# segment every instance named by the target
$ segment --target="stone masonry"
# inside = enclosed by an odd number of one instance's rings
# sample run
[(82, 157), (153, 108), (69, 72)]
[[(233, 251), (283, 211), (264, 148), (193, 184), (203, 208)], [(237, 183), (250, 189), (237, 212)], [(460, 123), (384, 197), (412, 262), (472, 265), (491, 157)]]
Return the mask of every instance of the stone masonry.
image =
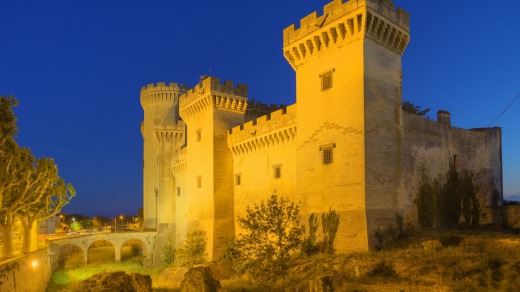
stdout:
[(484, 222), (491, 223), (500, 220), (495, 207), (502, 205), (501, 128), (462, 129), (451, 126), (449, 112), (439, 111), (437, 122), (402, 111), (402, 57), (410, 38), (410, 18), (407, 12), (394, 6), (391, 0), (334, 0), (325, 6), (320, 16), (316, 11), (301, 19), (299, 27), (292, 25), (283, 30), (283, 54), (296, 74), (296, 103), (288, 106), (269, 106), (251, 101), (252, 107), (249, 111), (248, 86), (206, 77), (193, 88), (173, 83), (150, 84), (141, 89), (141, 101), (144, 111), (144, 119), (141, 128), (144, 139), (143, 179), (144, 183), (144, 229), (159, 231), (155, 248), (159, 253), (168, 238), (180, 243), (188, 231), (201, 230), (206, 232), (207, 250), (210, 260), (221, 257), (226, 242), (240, 232), (236, 218), (245, 214), (246, 207), (266, 199), (272, 194), (282, 195), (301, 205), (303, 219), (313, 212), (323, 212), (332, 208), (340, 214), (340, 224), (335, 247), (339, 252), (367, 250), (373, 247), (371, 236), (373, 230), (394, 220), (396, 213), (417, 223), (414, 202), (422, 174), (437, 178), (447, 172), (450, 161), (455, 161), (457, 169), (471, 171), (479, 187), (479, 198), (483, 211)]

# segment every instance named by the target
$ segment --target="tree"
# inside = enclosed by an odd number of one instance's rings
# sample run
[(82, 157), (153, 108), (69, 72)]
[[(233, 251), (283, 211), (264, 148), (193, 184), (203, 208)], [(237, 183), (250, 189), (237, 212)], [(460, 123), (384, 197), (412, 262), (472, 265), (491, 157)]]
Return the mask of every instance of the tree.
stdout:
[(472, 175), (468, 171), (464, 171), (461, 179), (459, 188), (460, 188), (461, 201), (462, 213), (464, 220), (466, 224), (477, 225), (479, 224), (480, 209), (480, 205), (476, 196), (478, 191), (478, 187), (474, 184)]
[(81, 223), (85, 230), (86, 229), (91, 229), (93, 225), (93, 220), (90, 218), (86, 218), (82, 220)]
[[(77, 194), (71, 184), (66, 184), (64, 180), (57, 176), (57, 167), (56, 170), (56, 174), (52, 173), (48, 178), (49, 181), (42, 180), (40, 183), (45, 185), (38, 188), (33, 188), (33, 203), (29, 204), (20, 210), (19, 213), (20, 220), (24, 229), (24, 239), (22, 247), (22, 252), (30, 252), (33, 239), (31, 235), (31, 231), (38, 223), (56, 215), (61, 212), (61, 209)], [(54, 163), (52, 159), (46, 159), (50, 167), (47, 171), (54, 172), (53, 167)]]
[(5, 143), (6, 140), (15, 136), (18, 130), (16, 124), (16, 117), (13, 112), (12, 108), (18, 105), (18, 102), (15, 97), (11, 96), (5, 97), (0, 95), (0, 146)]
[(75, 221), (70, 224), (71, 230), (75, 232), (79, 231), (83, 229), (83, 227), (81, 223), (77, 221)]
[(446, 175), (446, 181), (442, 186), (436, 178), (433, 183), (423, 174), (422, 180), (417, 197), (414, 202), (417, 208), (418, 220), (421, 227), (451, 227), (460, 222), (461, 213), (466, 224), (479, 225), (480, 205), (477, 198), (478, 187), (474, 184), (472, 175), (465, 169), (461, 177), (457, 171), (454, 162), (450, 160), (449, 169)]
[(0, 178), (0, 228), (2, 232), (3, 240), (3, 257), (12, 257), (13, 254), (11, 234), (15, 217), (19, 211), (35, 201), (31, 196), (30, 190), (37, 185), (43, 175), (41, 173), (35, 174), (34, 157), (27, 148), (21, 148), (9, 137), (2, 146), (2, 154), (0, 157), (0, 165), (1, 169)]
[(324, 248), (324, 252), (331, 254), (334, 253), (334, 247), (333, 247), (335, 239), (339, 226), (340, 221), (339, 220), (339, 214), (335, 211), (329, 208), (329, 212), (322, 214), (322, 227), (324, 236), (323, 243)]
[(421, 110), (421, 106), (416, 105), (408, 101), (403, 101), (402, 104), (402, 110), (407, 112), (421, 116), (425, 116), (431, 109), (430, 108), (422, 109)]
[(93, 226), (99, 228), (105, 227), (107, 225), (111, 225), (113, 221), (109, 218), (105, 216), (94, 216), (92, 220)]
[(308, 256), (320, 252), (327, 253), (331, 254), (334, 253), (334, 243), (337, 232), (339, 228), (340, 221), (339, 220), (340, 216), (336, 211), (329, 207), (329, 211), (322, 213), (321, 218), (322, 231), (323, 235), (323, 240), (317, 243), (317, 233), (319, 225), (319, 221), (318, 217), (315, 213), (311, 213), (308, 220), (309, 228), (309, 236), (302, 241), (301, 248), (302, 253)]
[(458, 223), (460, 219), (461, 211), (461, 203), (460, 184), (460, 180), (459, 175), (456, 169), (454, 161), (450, 161), (446, 182), (441, 189), (441, 191), (439, 194), (439, 198), (437, 201), (438, 207), (437, 207), (440, 213), (439, 219), (440, 227), (450, 227)]
[(185, 267), (190, 268), (198, 264), (202, 264), (206, 261), (207, 255), (205, 251), (206, 249), (206, 233), (201, 230), (195, 230), (187, 233), (185, 240), (183, 242), (173, 249), (173, 259), (169, 260), (176, 260), (179, 265)]
[(304, 228), (300, 225), (299, 218), (299, 206), (296, 204), (276, 195), (272, 195), (265, 203), (262, 201), (259, 206), (255, 204), (252, 208), (248, 206), (246, 210), (247, 213), (245, 217), (238, 217), (239, 226), (244, 230), (244, 234), (239, 234), (238, 238), (228, 244), (227, 257), (233, 260), (233, 264), (234, 268), (239, 274), (247, 272), (256, 278), (267, 281), (271, 281), (279, 277), (284, 279), (291, 253), (299, 248), (301, 244), (301, 238), (304, 232)]
[(12, 257), (13, 253), (11, 235), (15, 216), (21, 216), (23, 225), (26, 230), (24, 238), (24, 252), (31, 243), (30, 230), (38, 220), (42, 220), (55, 212), (45, 213), (59, 207), (60, 202), (52, 195), (55, 190), (51, 190), (59, 178), (57, 174), (57, 167), (52, 159), (47, 158), (35, 159), (31, 152), (28, 148), (20, 148), (13, 138), (17, 133), (16, 118), (12, 108), (18, 104), (14, 97), (0, 97), (0, 228), (3, 239), (3, 257)]
[(435, 219), (435, 201), (438, 193), (437, 188), (438, 182), (431, 183), (428, 177), (423, 173), (420, 186), (419, 188), (419, 192), (414, 202), (417, 208), (418, 220), (420, 227), (425, 228), (433, 226)]

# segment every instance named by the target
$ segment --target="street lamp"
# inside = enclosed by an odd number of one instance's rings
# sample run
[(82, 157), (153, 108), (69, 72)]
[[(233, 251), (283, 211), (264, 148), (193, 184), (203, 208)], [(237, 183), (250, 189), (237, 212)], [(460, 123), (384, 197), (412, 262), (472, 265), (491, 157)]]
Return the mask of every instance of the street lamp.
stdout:
[(118, 217), (120, 218), (122, 227), (121, 228), (121, 233), (123, 230), (123, 226), (124, 222), (123, 221), (124, 217), (125, 216), (121, 215)]

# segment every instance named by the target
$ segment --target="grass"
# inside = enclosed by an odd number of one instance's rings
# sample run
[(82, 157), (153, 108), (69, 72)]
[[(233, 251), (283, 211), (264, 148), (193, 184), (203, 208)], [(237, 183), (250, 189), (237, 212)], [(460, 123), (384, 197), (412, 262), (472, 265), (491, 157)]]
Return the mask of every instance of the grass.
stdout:
[[(334, 255), (318, 254), (308, 257), (296, 255), (291, 261), (288, 276), (283, 282), (277, 282), (275, 287), (270, 283), (259, 283), (249, 276), (237, 276), (221, 281), (221, 285), (229, 291), (262, 291), (267, 289), (304, 288), (311, 280), (326, 276), (333, 277), (336, 290), (376, 290), (382, 285), (400, 290), (433, 291), (439, 290), (460, 291), (520, 291), (520, 237), (516, 235), (508, 235), (500, 232), (480, 231), (433, 231), (421, 231), (390, 243), (383, 247), (382, 251), (362, 252)], [(112, 247), (99, 247), (90, 251), (88, 266), (82, 266), (82, 254), (76, 255), (68, 259), (64, 266), (77, 268), (55, 270), (48, 291), (59, 291), (72, 283), (76, 283), (95, 274), (109, 271), (122, 270), (128, 273), (138, 273), (151, 275), (154, 291), (175, 291), (162, 286), (158, 279), (162, 269), (144, 269), (140, 263), (140, 258), (132, 254), (132, 250), (123, 248), (121, 257), (128, 260), (117, 263), (113, 262), (114, 252)]]
[(114, 248), (110, 246), (91, 248), (89, 251), (89, 262), (85, 267), (83, 264), (83, 257), (82, 253), (76, 253), (66, 260), (63, 268), (56, 269), (52, 274), (46, 291), (58, 291), (62, 290), (66, 291), (67, 288), (75, 284), (96, 274), (113, 271), (124, 271), (127, 273), (137, 273), (150, 275), (152, 279), (152, 284), (157, 279), (162, 269), (147, 269), (143, 268), (141, 262), (143, 257), (135, 255), (135, 250), (130, 246), (123, 246), (121, 253), (122, 262), (114, 262), (115, 255)]
[[(310, 257), (294, 256), (288, 276), (283, 283), (277, 283), (276, 289), (282, 290), (286, 288), (307, 290), (311, 280), (327, 276), (333, 278), (335, 287), (338, 291), (365, 290), (379, 290), (382, 285), (400, 290), (435, 291), (441, 290), (458, 291), (520, 291), (520, 238), (499, 232), (477, 231), (423, 231), (392, 242), (379, 251), (332, 255), (318, 254)], [(248, 290), (258, 286), (247, 277), (237, 277), (230, 280), (222, 281), (222, 286), (232, 291)], [(431, 247), (431, 242), (436, 242), (435, 247)]]

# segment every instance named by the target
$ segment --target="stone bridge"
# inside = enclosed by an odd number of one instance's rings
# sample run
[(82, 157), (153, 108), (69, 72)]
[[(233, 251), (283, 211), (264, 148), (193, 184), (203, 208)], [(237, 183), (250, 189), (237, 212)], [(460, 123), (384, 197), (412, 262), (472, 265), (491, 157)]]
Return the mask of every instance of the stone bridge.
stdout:
[(90, 234), (62, 237), (53, 239), (49, 239), (50, 246), (50, 250), (53, 254), (57, 254), (62, 246), (71, 245), (79, 247), (83, 253), (83, 260), (86, 265), (88, 262), (88, 250), (93, 243), (97, 241), (105, 241), (111, 243), (115, 250), (115, 261), (118, 262), (121, 260), (121, 248), (128, 240), (139, 240), (141, 243), (143, 255), (148, 259), (152, 260), (157, 233), (155, 232), (139, 232), (107, 233), (103, 232), (101, 233)]

